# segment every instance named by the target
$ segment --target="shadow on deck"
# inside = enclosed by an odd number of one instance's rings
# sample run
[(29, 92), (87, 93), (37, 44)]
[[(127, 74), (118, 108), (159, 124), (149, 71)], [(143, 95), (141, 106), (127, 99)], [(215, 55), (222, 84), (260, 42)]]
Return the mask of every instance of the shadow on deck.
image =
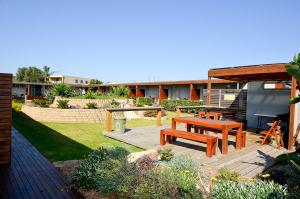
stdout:
[[(178, 139), (174, 144), (164, 145), (171, 149), (177, 155), (182, 154), (190, 156), (199, 161), (201, 164), (210, 166), (218, 169), (222, 167), (226, 167), (233, 171), (237, 171), (242, 175), (246, 177), (255, 177), (268, 167), (274, 164), (274, 158), (289, 151), (283, 148), (279, 149), (269, 145), (261, 145), (259, 142), (260, 139), (258, 135), (247, 132), (247, 142), (246, 147), (240, 150), (235, 150), (235, 136), (229, 136), (228, 141), (228, 149), (229, 153), (226, 155), (222, 155), (220, 151), (221, 149), (221, 134), (212, 134), (219, 137), (219, 144), (217, 152), (217, 155), (211, 158), (207, 158), (205, 154), (206, 146), (205, 144), (193, 141), (182, 139)], [(168, 126), (157, 127), (155, 126), (150, 126), (144, 127), (129, 129), (125, 133), (107, 132), (106, 131), (105, 136), (142, 148), (146, 150), (155, 149), (159, 149), (159, 137), (160, 129), (167, 128)], [(178, 128), (184, 128), (184, 126), (178, 126)]]
[(70, 198), (79, 198), (66, 188), (64, 180), (60, 174), (48, 160), (35, 148), (15, 129), (13, 129), (12, 136), (12, 161), (10, 165), (0, 166), (0, 199), (11, 198), (21, 199), (30, 198), (51, 198), (55, 199)]

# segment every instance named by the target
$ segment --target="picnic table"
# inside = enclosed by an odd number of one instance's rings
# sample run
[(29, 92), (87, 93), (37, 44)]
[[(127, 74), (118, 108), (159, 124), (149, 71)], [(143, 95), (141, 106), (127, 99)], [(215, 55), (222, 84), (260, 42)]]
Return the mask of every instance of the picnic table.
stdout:
[(213, 120), (209, 119), (205, 119), (197, 117), (174, 117), (176, 118), (172, 118), (172, 129), (176, 131), (176, 123), (184, 123), (188, 125), (193, 125), (198, 126), (198, 128), (208, 129), (211, 131), (219, 132), (221, 129), (222, 135), (222, 154), (227, 154), (228, 152), (228, 134), (230, 130), (237, 130), (236, 133), (236, 138), (237, 136), (236, 143), (236, 149), (241, 149), (242, 145), (242, 124), (237, 122), (231, 121)]

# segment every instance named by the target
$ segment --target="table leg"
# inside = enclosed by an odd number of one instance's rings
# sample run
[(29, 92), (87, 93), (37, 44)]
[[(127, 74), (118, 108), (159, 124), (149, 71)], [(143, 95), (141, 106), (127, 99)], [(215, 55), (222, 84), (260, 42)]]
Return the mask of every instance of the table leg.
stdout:
[[(175, 122), (174, 118), (172, 118), (171, 128), (174, 130), (176, 130), (176, 120)], [(172, 143), (176, 141), (176, 137), (172, 136), (170, 136), (169, 139), (169, 143)]]
[(238, 128), (236, 136), (236, 149), (241, 149), (242, 145), (242, 123), (241, 126)]
[(228, 152), (228, 130), (227, 126), (223, 127), (222, 128), (222, 154), (227, 154)]

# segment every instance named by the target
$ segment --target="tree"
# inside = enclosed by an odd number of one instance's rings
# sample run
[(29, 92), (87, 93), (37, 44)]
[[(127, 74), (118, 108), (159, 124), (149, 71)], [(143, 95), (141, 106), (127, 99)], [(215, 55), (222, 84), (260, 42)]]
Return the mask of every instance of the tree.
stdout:
[(16, 75), (16, 77), (18, 81), (22, 81), (27, 82), (27, 81), (32, 82), (44, 82), (44, 74), (42, 70), (36, 67), (32, 66), (33, 67), (24, 67), (18, 68)]
[(27, 69), (29, 68), (25, 67), (19, 67), (16, 74), (16, 79), (19, 81), (25, 81)]
[[(300, 52), (297, 57), (297, 55), (295, 55), (293, 61), (286, 65), (286, 69), (287, 73), (294, 77), (297, 81), (297, 88), (299, 91), (300, 74)], [(291, 100), (292, 105), (293, 104), (297, 104), (296, 103), (300, 102), (300, 96), (297, 96), (295, 97)]]
[(90, 82), (91, 86), (93, 84), (101, 84), (104, 83), (100, 80), (96, 79), (91, 79)]
[(51, 75), (55, 72), (50, 72), (50, 67), (49, 67), (45, 65), (43, 68), (44, 82), (48, 82), (49, 80), (50, 75)]
[[(286, 65), (286, 69), (287, 73), (294, 77), (296, 79), (297, 83), (297, 88), (299, 91), (300, 87), (300, 83), (299, 85), (300, 79), (300, 53), (297, 55), (295, 55), (293, 61)], [(296, 152), (300, 155), (300, 143), (297, 143), (296, 137), (297, 139), (299, 132), (299, 130), (297, 130), (295, 137)], [(295, 104), (300, 102), (300, 92), (297, 96), (292, 99), (291, 100), (291, 104)], [(294, 162), (292, 160), (292, 162), (300, 172), (300, 165), (298, 165)]]

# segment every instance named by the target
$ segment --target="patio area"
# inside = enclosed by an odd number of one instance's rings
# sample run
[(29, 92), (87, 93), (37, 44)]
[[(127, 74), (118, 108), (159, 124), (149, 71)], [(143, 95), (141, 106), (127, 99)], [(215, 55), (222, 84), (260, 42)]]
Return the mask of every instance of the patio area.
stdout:
[[(247, 132), (247, 140), (246, 147), (240, 150), (236, 150), (234, 146), (235, 144), (235, 136), (229, 136), (228, 141), (228, 154), (226, 155), (221, 154), (221, 140), (222, 134), (217, 134), (211, 133), (215, 136), (218, 136), (219, 140), (219, 145), (217, 149), (217, 155), (209, 158), (205, 155), (206, 144), (179, 138), (177, 140), (174, 144), (170, 144), (163, 146), (170, 148), (177, 155), (187, 155), (197, 160), (201, 164), (209, 166), (216, 169), (226, 167), (233, 171), (237, 171), (242, 175), (246, 177), (254, 177), (261, 173), (266, 168), (270, 166), (274, 163), (274, 158), (289, 151), (284, 148), (278, 149), (276, 147), (268, 145), (261, 145), (260, 142), (261, 141), (260, 136), (251, 132)], [(160, 133), (160, 129), (169, 128), (171, 126), (163, 126), (159, 127), (155, 126), (148, 126), (146, 127), (142, 127), (127, 129), (126, 133), (106, 132), (105, 136), (148, 150), (157, 149), (161, 147), (159, 138)], [(176, 129), (185, 129), (184, 125), (179, 125)]]

